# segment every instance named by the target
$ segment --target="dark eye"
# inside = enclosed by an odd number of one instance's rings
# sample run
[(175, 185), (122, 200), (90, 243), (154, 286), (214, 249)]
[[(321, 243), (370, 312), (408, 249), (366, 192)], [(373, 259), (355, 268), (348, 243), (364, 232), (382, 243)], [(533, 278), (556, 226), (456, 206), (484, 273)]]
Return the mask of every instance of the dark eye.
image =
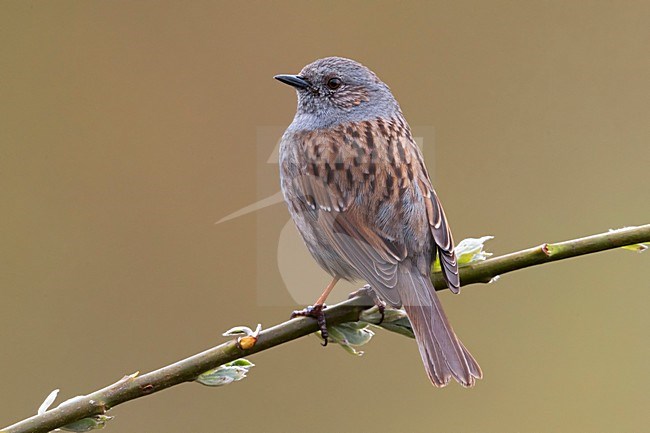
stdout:
[(335, 77), (334, 78), (330, 78), (327, 82), (327, 87), (332, 90), (336, 90), (337, 89), (341, 86), (342, 82), (339, 78)]

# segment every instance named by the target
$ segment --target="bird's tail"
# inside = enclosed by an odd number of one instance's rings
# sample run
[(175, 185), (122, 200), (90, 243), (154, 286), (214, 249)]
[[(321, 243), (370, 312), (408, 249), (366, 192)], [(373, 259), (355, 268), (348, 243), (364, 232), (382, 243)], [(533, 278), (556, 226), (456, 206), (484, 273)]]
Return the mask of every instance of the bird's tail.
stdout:
[(435, 386), (442, 387), (446, 386), (452, 377), (465, 387), (472, 387), (475, 383), (475, 379), (483, 378), (481, 369), (473, 357), (456, 336), (443, 310), (430, 279), (416, 271), (398, 268), (398, 277), (397, 288), (403, 304), (412, 326), (420, 353), (427, 373), (431, 381)]

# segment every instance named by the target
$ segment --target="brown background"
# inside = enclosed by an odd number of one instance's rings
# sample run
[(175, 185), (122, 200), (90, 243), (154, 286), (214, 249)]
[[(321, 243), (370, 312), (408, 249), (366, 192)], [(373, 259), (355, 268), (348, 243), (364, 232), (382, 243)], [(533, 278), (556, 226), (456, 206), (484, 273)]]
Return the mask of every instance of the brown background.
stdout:
[[(5, 425), (32, 414), (52, 388), (62, 388), (62, 398), (89, 392), (137, 370), (146, 372), (224, 341), (220, 333), (234, 325), (274, 324), (298, 306), (286, 292), (276, 262), (278, 235), (288, 217), (282, 204), (215, 226), (218, 219), (277, 190), (277, 165), (265, 163), (275, 144), (258, 138), (260, 127), (284, 128), (296, 109), (293, 92), (272, 79), (273, 74), (295, 72), (318, 56), (341, 55), (363, 61), (391, 86), (411, 124), (435, 127), (435, 148), (427, 147), (427, 157), (457, 239), (488, 234), (497, 236), (488, 246), (495, 254), (650, 221), (648, 176), (650, 131), (650, 2), (504, 1), (401, 3), (346, 2), (321, 4), (248, 2), (53, 2), (3, 1), (0, 5), (0, 343), (0, 424)], [(245, 381), (217, 390), (189, 384), (115, 408), (109, 432), (439, 431), (444, 432), (643, 431), (650, 421), (648, 390), (650, 256), (617, 250), (506, 275), (496, 285), (467, 287), (461, 296), (443, 295), (443, 302), (460, 336), (482, 365), (486, 378), (474, 389), (435, 389), (427, 382), (413, 341), (382, 332), (366, 347), (364, 358), (351, 357), (335, 346), (322, 350), (313, 336), (251, 358), (257, 365)], [(275, 306), (266, 295), (277, 292)]]

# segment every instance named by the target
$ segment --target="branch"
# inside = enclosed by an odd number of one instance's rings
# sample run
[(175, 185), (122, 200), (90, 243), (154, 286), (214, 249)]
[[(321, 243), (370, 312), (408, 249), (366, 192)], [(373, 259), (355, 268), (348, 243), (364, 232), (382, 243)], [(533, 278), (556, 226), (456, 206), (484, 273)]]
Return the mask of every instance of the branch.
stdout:
[[(546, 243), (539, 246), (493, 258), (459, 268), (461, 285), (467, 285), (477, 283), (487, 283), (495, 277), (506, 273), (533, 266), (579, 256), (641, 243), (647, 243), (650, 238), (650, 224), (632, 227), (615, 230), (582, 238), (552, 244)], [(440, 272), (432, 273), (432, 280), (437, 291), (447, 288), (441, 273)]]
[[(262, 351), (316, 332), (318, 327), (314, 319), (302, 317), (287, 321), (261, 332), (255, 344), (250, 348), (245, 350), (240, 347), (235, 339), (170, 365), (140, 376), (136, 374), (128, 376), (113, 384), (87, 395), (72, 399), (53, 409), (26, 419), (4, 429), (0, 433), (34, 433), (47, 432), (84, 418), (105, 414), (111, 408), (127, 401), (145, 396), (182, 383), (195, 380), (199, 374), (242, 357)], [(650, 242), (650, 224), (627, 228), (573, 240), (552, 244), (546, 244), (468, 265), (460, 268), (461, 284), (486, 283), (496, 276), (531, 266), (639, 243)], [(325, 309), (328, 325), (358, 321), (360, 313), (367, 308), (368, 299), (356, 297)], [(432, 273), (432, 279), (437, 291), (446, 288), (441, 273)]]

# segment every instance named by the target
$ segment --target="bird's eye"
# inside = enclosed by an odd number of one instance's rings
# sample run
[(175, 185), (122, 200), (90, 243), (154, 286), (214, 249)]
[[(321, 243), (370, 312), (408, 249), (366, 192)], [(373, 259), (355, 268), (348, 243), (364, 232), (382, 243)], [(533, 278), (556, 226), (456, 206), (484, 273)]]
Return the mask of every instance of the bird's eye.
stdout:
[(327, 87), (332, 90), (336, 90), (337, 89), (341, 86), (342, 82), (339, 78), (335, 77), (331, 78), (327, 81)]

